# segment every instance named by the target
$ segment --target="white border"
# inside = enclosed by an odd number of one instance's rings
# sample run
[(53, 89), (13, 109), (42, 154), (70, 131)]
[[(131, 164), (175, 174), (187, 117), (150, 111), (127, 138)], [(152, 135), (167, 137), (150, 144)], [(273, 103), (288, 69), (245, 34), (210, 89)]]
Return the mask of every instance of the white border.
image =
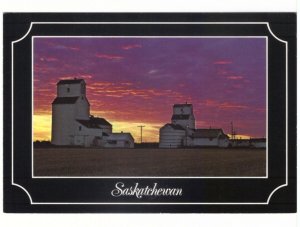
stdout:
[[(25, 191), (29, 198), (32, 205), (37, 204), (42, 204), (73, 205), (77, 204), (92, 205), (102, 204), (105, 205), (142, 205), (161, 205), (165, 204), (180, 205), (238, 205), (268, 205), (273, 194), (279, 189), (288, 185), (288, 42), (280, 39), (274, 35), (274, 34), (271, 30), (268, 22), (31, 22), (29, 29), (25, 35), (19, 39), (11, 43), (11, 47), (12, 75), (11, 81), (12, 97), (11, 103), (12, 103), (12, 142), (12, 157), (11, 161), (12, 167), (12, 173), (11, 179), (12, 185), (19, 187)], [(13, 68), (14, 70), (13, 62), (14, 44), (23, 40), (30, 32), (34, 24), (262, 24), (266, 25), (271, 35), (280, 42), (284, 43), (286, 48), (286, 180), (285, 184), (279, 186), (274, 189), (270, 194), (266, 202), (246, 203), (194, 203), (129, 203), (101, 203), (97, 202), (93, 203), (53, 203), (33, 202), (30, 193), (22, 186), (14, 182), (14, 171), (13, 167), (14, 161), (14, 145), (13, 147), (14, 139), (13, 134), (14, 124), (13, 119), (14, 121), (13, 97), (14, 99), (13, 92), (14, 85), (13, 81), (14, 73)], [(243, 178), (241, 177), (206, 177), (209, 178)], [(119, 178), (117, 177), (92, 177), (95, 178)], [(172, 178), (170, 177), (148, 177), (151, 178)], [(175, 178), (196, 178), (194, 177), (172, 177)], [(137, 178), (135, 177), (121, 177), (124, 178)], [(259, 178), (257, 177), (243, 177), (246, 178)], [(82, 178), (92, 178), (90, 177), (79, 177)], [(50, 178), (48, 177), (38, 177), (41, 178)], [(149, 178), (147, 177), (137, 177), (140, 178)], [(67, 177), (70, 178), (78, 178), (76, 177)], [(267, 178), (265, 177), (258, 177), (261, 178)], [(266, 121), (267, 123), (268, 119), (267, 117)], [(205, 176), (200, 178), (206, 178)], [(268, 131), (268, 126), (266, 131)], [(266, 164), (267, 169), (268, 164)]]

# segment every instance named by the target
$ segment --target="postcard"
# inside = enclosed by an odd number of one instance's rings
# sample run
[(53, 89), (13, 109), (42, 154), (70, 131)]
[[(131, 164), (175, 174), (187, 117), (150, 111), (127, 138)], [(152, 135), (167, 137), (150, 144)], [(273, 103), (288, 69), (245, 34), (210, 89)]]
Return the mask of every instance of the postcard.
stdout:
[(292, 13), (236, 13), (224, 14), (220, 13), (92, 14), (6, 13), (4, 18), (4, 212), (48, 212), (52, 213), (65, 212), (123, 212), (240, 213), (296, 212), (296, 15)]

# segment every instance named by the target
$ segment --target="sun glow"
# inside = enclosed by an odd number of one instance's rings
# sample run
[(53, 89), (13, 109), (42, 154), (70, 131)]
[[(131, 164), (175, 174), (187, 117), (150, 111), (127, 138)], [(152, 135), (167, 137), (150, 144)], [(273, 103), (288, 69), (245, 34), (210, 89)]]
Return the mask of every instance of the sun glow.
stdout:
[(51, 138), (51, 125), (52, 119), (51, 115), (34, 115), (33, 118), (33, 130), (34, 134), (33, 135), (34, 141), (39, 140), (50, 140)]
[[(135, 122), (113, 120), (109, 122), (113, 125), (113, 132), (117, 133), (122, 132), (126, 133), (127, 132), (131, 133), (134, 138), (135, 142), (139, 143), (141, 140), (141, 129), (137, 126), (144, 125), (143, 132), (142, 130), (143, 136), (143, 142), (159, 142), (159, 129), (164, 125), (159, 123)], [(35, 114), (33, 117), (33, 127), (34, 135), (33, 133), (34, 141), (39, 140), (51, 140), (51, 125), (52, 119), (51, 114)], [(234, 136), (237, 139), (250, 139), (252, 136), (239, 134)], [(231, 134), (227, 134), (231, 140), (232, 137)]]
[(163, 126), (162, 124), (149, 123), (141, 122), (130, 122), (118, 121), (114, 121), (116, 122), (112, 122), (113, 126), (113, 132), (122, 132), (120, 131), (126, 132), (130, 132), (134, 138), (135, 142), (139, 143), (141, 140), (141, 129), (137, 126), (143, 125), (143, 132), (142, 130), (143, 138), (143, 142), (158, 142), (159, 140), (159, 128)]
[[(140, 142), (141, 136), (140, 128), (137, 126), (142, 125), (146, 125), (143, 129), (143, 142), (158, 142), (159, 138), (159, 128), (163, 126), (162, 125), (158, 123), (157, 124), (153, 123), (137, 122), (115, 121), (110, 121), (113, 127), (113, 132), (127, 132), (131, 133), (134, 138), (135, 142)], [(34, 135), (33, 133), (34, 141), (39, 140), (51, 140), (51, 128), (52, 118), (50, 114), (45, 115), (35, 114), (33, 117), (33, 127)]]
[[(235, 139), (250, 139), (251, 137), (252, 136), (244, 135), (236, 134), (235, 137)], [(232, 135), (230, 134), (226, 134), (228, 135), (230, 139), (232, 139)]]

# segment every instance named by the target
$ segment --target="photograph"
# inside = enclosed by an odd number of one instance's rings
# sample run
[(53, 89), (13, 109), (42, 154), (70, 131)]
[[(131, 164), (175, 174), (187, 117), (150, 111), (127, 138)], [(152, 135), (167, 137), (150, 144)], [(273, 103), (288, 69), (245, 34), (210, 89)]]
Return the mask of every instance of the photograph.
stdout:
[(32, 37), (33, 55), (33, 104), (34, 176), (189, 176), (193, 177), (242, 176), (266, 176), (267, 138), (267, 53), (268, 37), (221, 37), (83, 37), (76, 37)]

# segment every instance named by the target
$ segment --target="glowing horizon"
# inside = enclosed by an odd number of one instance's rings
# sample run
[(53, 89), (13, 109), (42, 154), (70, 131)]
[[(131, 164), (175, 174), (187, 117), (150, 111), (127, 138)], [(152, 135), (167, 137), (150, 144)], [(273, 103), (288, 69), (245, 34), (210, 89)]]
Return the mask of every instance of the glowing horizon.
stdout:
[(143, 130), (143, 142), (158, 142), (159, 128), (171, 121), (173, 103), (193, 103), (197, 128), (222, 128), (226, 134), (230, 134), (230, 124), (232, 120), (238, 133), (242, 138), (251, 137), (266, 137), (266, 43), (264, 38), (171, 38), (34, 38), (34, 118), (33, 122), (34, 140), (51, 140), (51, 104), (56, 95), (56, 83), (62, 79), (70, 79), (75, 77), (85, 79), (87, 86), (87, 97), (91, 105), (91, 114), (97, 116), (105, 118), (113, 125), (113, 132), (131, 132), (136, 142), (140, 142), (140, 130), (137, 126), (142, 124), (146, 126)]

